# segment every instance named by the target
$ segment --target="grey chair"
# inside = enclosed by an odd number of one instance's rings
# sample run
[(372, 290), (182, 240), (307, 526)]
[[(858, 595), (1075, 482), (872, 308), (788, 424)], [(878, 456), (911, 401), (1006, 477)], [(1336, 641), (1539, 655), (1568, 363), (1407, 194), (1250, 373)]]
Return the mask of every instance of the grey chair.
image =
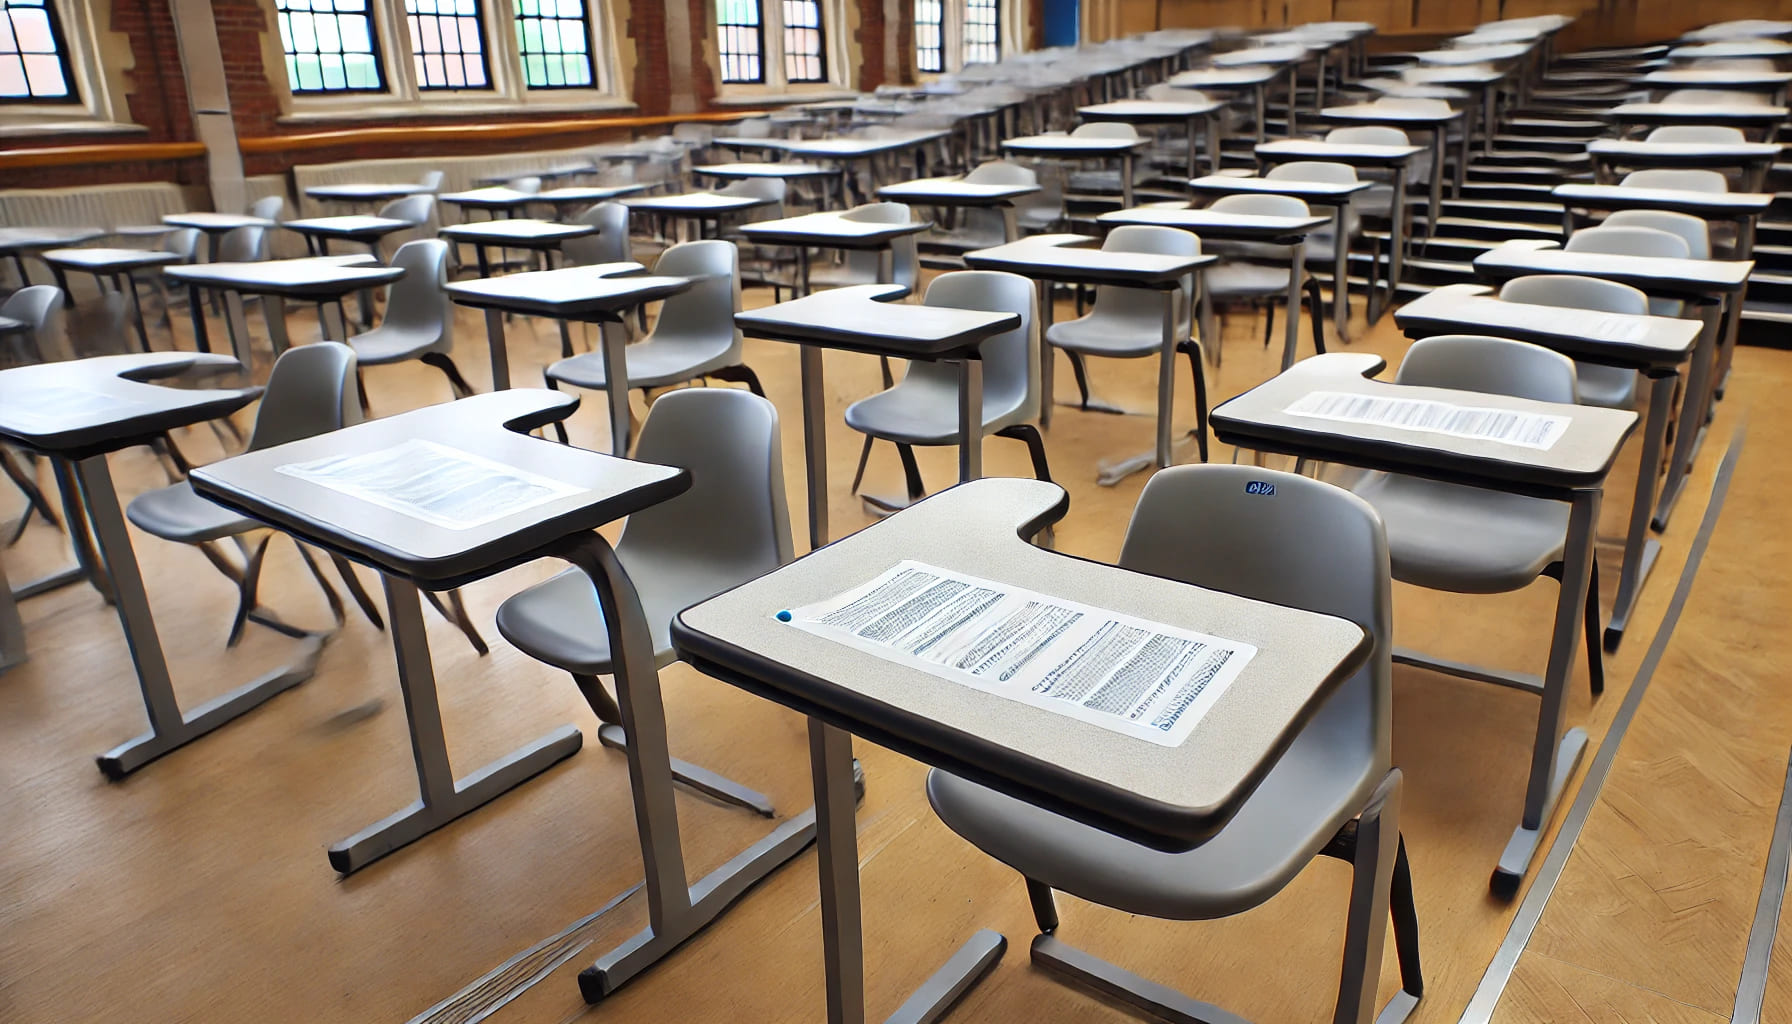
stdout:
[[(1147, 481), (1128, 527), (1119, 566), (1260, 600), (1342, 617), (1363, 626), (1373, 641), (1368, 661), (1322, 704), (1232, 819), (1206, 844), (1178, 854), (1155, 850), (1079, 823), (936, 768), (928, 775), (928, 799), (944, 823), (970, 843), (1023, 874), (1040, 934), (1032, 941), (1032, 962), (1161, 1020), (1237, 1022), (1241, 1019), (1074, 948), (1061, 938), (1053, 894), (1058, 890), (1124, 913), (1171, 920), (1211, 920), (1242, 913), (1278, 895), (1315, 857), (1326, 856), (1352, 863), (1352, 883), (1335, 1022), (1397, 1024), (1409, 1015), (1422, 994), (1416, 912), (1399, 818), (1402, 775), (1391, 763), (1391, 592), (1388, 545), (1375, 510), (1345, 490), (1304, 477), (1245, 466), (1184, 466), (1161, 470)], [(1391, 916), (1403, 987), (1378, 1017), (1374, 1007), (1387, 923)], [(1266, 983), (1288, 966), (1266, 950)], [(1270, 498), (1246, 489), (1257, 480), (1274, 484)]]
[(615, 202), (603, 202), (588, 207), (573, 218), (572, 223), (590, 225), (598, 230), (593, 234), (564, 240), (560, 245), (563, 264), (569, 266), (592, 266), (607, 263), (625, 262), (631, 260), (629, 240), (630, 219), (628, 206)]
[(422, 232), (434, 222), (436, 214), (436, 196), (428, 193), (420, 193), (395, 199), (383, 205), (378, 212), (378, 216), (406, 222), (407, 227), (393, 229), (371, 245), (373, 255), (382, 259), (382, 245), (394, 236), (412, 232)]
[[(888, 250), (889, 271), (885, 275), (885, 250), (849, 250), (841, 263), (823, 263), (810, 269), (809, 283), (812, 289), (839, 287), (879, 283), (895, 283), (912, 294), (919, 284), (920, 271), (917, 243), (915, 235), (906, 235), (891, 241)], [(906, 224), (912, 219), (909, 207), (901, 203), (878, 202), (861, 205), (841, 214), (842, 218), (855, 221), (888, 224)]]
[(1634, 171), (1627, 174), (1619, 181), (1620, 186), (1628, 187), (1658, 189), (1671, 189), (1709, 193), (1724, 193), (1729, 191), (1727, 178), (1720, 172), (1702, 169), (1656, 168)]
[[(1644, 316), (1649, 313), (1649, 298), (1642, 292), (1625, 284), (1576, 275), (1534, 275), (1512, 279), (1501, 288), (1500, 298), (1514, 302)], [(1635, 371), (1576, 362), (1577, 394), (1582, 404), (1629, 410), (1634, 408), (1638, 386)]]
[[(672, 386), (708, 377), (747, 385), (754, 394), (764, 397), (764, 390), (755, 373), (743, 363), (743, 338), (733, 319), (742, 306), (737, 250), (733, 243), (721, 240), (704, 240), (677, 244), (666, 250), (656, 263), (653, 274), (687, 278), (693, 282), (689, 289), (665, 299), (653, 331), (638, 342), (624, 347), (628, 385), (643, 390)], [(608, 385), (602, 352), (590, 352), (557, 361), (543, 371), (547, 386), (558, 389), (561, 385), (590, 390), (606, 390)], [(563, 443), (566, 439), (564, 424), (555, 423)], [(614, 401), (627, 401), (627, 396), (611, 396)], [(620, 325), (603, 325), (604, 329), (618, 329)]]
[[(1697, 258), (1709, 258), (1705, 223), (1696, 217), (1653, 211), (1621, 211), (1608, 216), (1602, 226), (1575, 231), (1564, 246), (1567, 251), (1672, 258), (1687, 258), (1695, 256), (1688, 237), (1699, 241), (1703, 253)], [(1634, 371), (1588, 364), (1577, 364), (1583, 389), (1582, 402), (1610, 408), (1628, 409), (1634, 407), (1638, 377)], [(1681, 300), (1666, 298), (1649, 298), (1647, 312), (1659, 316), (1680, 316), (1685, 309)], [(1691, 235), (1679, 235), (1655, 226), (1664, 223)], [(1630, 214), (1645, 214), (1642, 224), (1630, 223)], [(1685, 218), (1681, 220), (1656, 221), (1655, 217)]]
[[(1387, 126), (1364, 125), (1343, 127), (1331, 130), (1324, 137), (1324, 141), (1345, 144), (1399, 146), (1412, 145), (1409, 135), (1399, 129)], [(1393, 217), (1394, 187), (1390, 179), (1385, 181), (1380, 180), (1355, 198), (1352, 205), (1361, 213), (1389, 220)], [(1424, 151), (1412, 157), (1405, 169), (1406, 195), (1411, 196), (1429, 180), (1430, 151)]]
[[(940, 275), (931, 282), (924, 297), (924, 305), (1012, 313), (1022, 318), (1018, 327), (982, 342), (978, 350), (983, 366), (983, 434), (1019, 440), (1027, 446), (1037, 478), (1051, 480), (1042, 436), (1031, 422), (1039, 413), (1039, 357), (1035, 321), (1036, 299), (1032, 281), (1014, 274), (986, 271), (959, 271)], [(847, 425), (871, 438), (894, 442), (903, 466), (909, 502), (925, 495), (925, 486), (912, 453), (912, 446), (949, 446), (958, 444), (958, 372), (951, 364), (912, 360), (904, 377), (883, 391), (852, 404), (844, 413)], [(866, 462), (863, 453), (852, 491), (857, 493)], [(867, 501), (886, 510), (895, 506), (867, 497)]]
[[(1379, 471), (1363, 474), (1351, 488), (1376, 508), (1386, 526), (1394, 579), (1418, 587), (1462, 594), (1492, 594), (1519, 590), (1544, 576), (1561, 581), (1570, 509), (1562, 502)], [(1397, 383), (1521, 397), (1541, 401), (1572, 404), (1578, 401), (1576, 367), (1568, 357), (1543, 347), (1507, 339), (1462, 335), (1441, 335), (1413, 343), (1397, 372)], [(1585, 603), (1585, 639), (1593, 694), (1603, 692), (1597, 561), (1593, 562)], [(1439, 668), (1414, 656), (1398, 655), (1396, 660), (1410, 660)]]
[(1714, 125), (1670, 125), (1652, 129), (1645, 137), (1648, 142), (1731, 145), (1745, 143), (1748, 139), (1743, 131), (1734, 127)]
[(249, 216), (257, 217), (276, 222), (280, 220), (284, 212), (286, 201), (284, 195), (269, 195), (256, 200), (249, 205)]
[(65, 321), (65, 297), (61, 288), (50, 285), (28, 285), (14, 292), (0, 304), (0, 316), (23, 322), (27, 329), (19, 336), (18, 345), (20, 352), (28, 362), (38, 363), (69, 358)]
[[(1049, 347), (1067, 351), (1084, 409), (1090, 408), (1090, 393), (1084, 356), (1133, 359), (1160, 356), (1162, 345), (1164, 291), (1103, 285), (1096, 288), (1094, 306), (1088, 314), (1077, 319), (1055, 323), (1046, 329), (1045, 339)], [(1179, 351), (1187, 355), (1193, 378), (1197, 416), (1196, 439), (1202, 462), (1208, 459), (1205, 383), (1200, 345), (1211, 336), (1209, 303), (1204, 291), (1198, 295), (1192, 273), (1176, 290), (1168, 292)], [(1180, 256), (1195, 256), (1201, 254), (1201, 241), (1194, 233), (1173, 228), (1143, 225), (1124, 225), (1113, 228), (1103, 241), (1102, 250)], [(1197, 304), (1203, 339), (1191, 338)], [(1054, 397), (1046, 394), (1041, 401), (1050, 402)]]
[[(963, 210), (962, 226), (950, 236), (953, 243), (969, 248), (983, 248), (996, 246), (1012, 240), (1019, 232), (1020, 209), (1031, 199), (1031, 195), (1019, 198), (1016, 204), (1003, 211), (982, 207), (970, 207)], [(1036, 172), (1019, 164), (1006, 161), (988, 161), (971, 170), (963, 179), (967, 184), (1000, 185), (1036, 185), (1040, 183)], [(1053, 203), (1054, 210), (1061, 203)]]
[[(685, 469), (692, 476), (688, 491), (626, 522), (615, 553), (633, 582), (653, 638), (656, 667), (663, 668), (677, 660), (669, 635), (671, 621), (682, 609), (772, 570), (793, 558), (777, 411), (767, 399), (737, 389), (687, 389), (664, 394), (653, 405), (639, 436), (637, 459)], [(588, 576), (570, 569), (507, 599), (497, 610), (497, 630), (527, 655), (570, 674), (600, 721), (599, 740), (618, 750), (627, 745), (619, 707), (599, 677), (614, 674), (604, 615)], [(674, 778), (716, 798), (770, 816), (774, 811), (764, 796), (698, 766), (673, 759)]]
[[(1305, 271), (1304, 247), (1216, 240), (1207, 244), (1209, 250), (1223, 256), (1222, 262), (1205, 270), (1202, 281), (1207, 295), (1216, 303), (1237, 301), (1265, 307), (1264, 344), (1267, 348), (1273, 335), (1276, 303), (1286, 300), (1291, 275), (1299, 274), (1309, 310), (1316, 352), (1324, 353), (1324, 311), (1318, 283)], [(1294, 197), (1269, 194), (1225, 195), (1212, 203), (1208, 209), (1239, 214), (1296, 217), (1310, 216), (1306, 202)], [(1217, 333), (1207, 351), (1217, 367), (1221, 360), (1222, 340)], [(1298, 310), (1288, 309), (1288, 317), (1298, 316)]]
[[(236, 646), (250, 620), (297, 639), (316, 635), (260, 609), (258, 587), (268, 545), (278, 532), (197, 494), (184, 480), (138, 495), (126, 508), (127, 519), (141, 530), (162, 539), (196, 546), (209, 562), (238, 587), (239, 601), (226, 646)], [(341, 343), (324, 342), (291, 348), (275, 360), (247, 447), (252, 451), (310, 437), (361, 421), (351, 388), (356, 362), (353, 351)], [(376, 607), (344, 558), (333, 553), (330, 557), (357, 604), (375, 627), (384, 628)], [(294, 545), (325, 597), (338, 627), (344, 622), (343, 603), (304, 544)], [(227, 557), (215, 542), (235, 538), (245, 558), (240, 568)], [(258, 532), (262, 535), (252, 546), (242, 538)]]
[[(439, 239), (420, 239), (401, 246), (394, 256), (391, 265), (405, 269), (405, 275), (388, 286), (384, 318), (377, 327), (348, 338), (362, 368), (416, 360), (439, 370), (447, 378), (454, 398), (465, 397), (474, 391), (451, 358), (453, 343), (453, 305), (445, 289), (449, 244)], [(357, 385), (364, 408), (367, 398), (357, 370)]]

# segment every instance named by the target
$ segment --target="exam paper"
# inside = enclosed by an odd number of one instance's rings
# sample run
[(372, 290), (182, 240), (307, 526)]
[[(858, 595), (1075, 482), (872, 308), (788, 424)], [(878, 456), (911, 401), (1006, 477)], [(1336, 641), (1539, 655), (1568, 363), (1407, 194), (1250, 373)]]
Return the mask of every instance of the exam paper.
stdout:
[(827, 600), (791, 612), (791, 624), (807, 632), (946, 679), (1163, 746), (1179, 746), (1256, 653), (1252, 645), (1177, 628), (912, 561), (903, 561), (869, 582)]
[(1343, 392), (1317, 391), (1303, 395), (1285, 409), (1290, 415), (1391, 427), (1489, 441), (1539, 450), (1549, 450), (1566, 431), (1570, 417), (1470, 406), (1423, 399), (1395, 398)]
[(102, 416), (106, 419), (116, 419), (148, 407), (141, 402), (100, 392), (60, 386), (38, 387), (8, 398), (5, 418), (16, 426), (27, 430), (54, 431), (70, 425), (90, 422)]
[(435, 442), (412, 439), (388, 449), (279, 466), (278, 471), (450, 530), (470, 529), (581, 492), (583, 488), (518, 469)]

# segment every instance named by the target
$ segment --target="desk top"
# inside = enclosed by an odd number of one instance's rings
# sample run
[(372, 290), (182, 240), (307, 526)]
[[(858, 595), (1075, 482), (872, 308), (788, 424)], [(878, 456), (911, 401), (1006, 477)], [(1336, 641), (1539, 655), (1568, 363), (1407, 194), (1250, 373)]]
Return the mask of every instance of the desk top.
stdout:
[(1785, 41), (1764, 37), (1703, 42), (1674, 47), (1667, 52), (1668, 59), (1675, 61), (1692, 61), (1710, 59), (1780, 59), (1792, 57), (1792, 48)]
[(1258, 46), (1214, 54), (1210, 59), (1211, 66), (1219, 68), (1250, 66), (1285, 66), (1308, 59), (1315, 48), (1323, 48), (1328, 44), (1318, 39), (1272, 46)]
[[(475, 181), (482, 186), (503, 186), (522, 178), (533, 177), (546, 181), (592, 173), (599, 169), (595, 163), (585, 162), (549, 168), (484, 176)], [(623, 158), (619, 153), (616, 158)]]
[(740, 162), (697, 166), (692, 169), (696, 173), (721, 178), (785, 178), (830, 177), (841, 173), (835, 168), (814, 164), (795, 162), (769, 163), (761, 162)]
[(1679, 143), (1632, 140), (1597, 139), (1588, 144), (1588, 155), (1618, 163), (1665, 167), (1729, 167), (1768, 162), (1778, 158), (1782, 150), (1781, 144), (1769, 142), (1717, 143)]
[(305, 194), (313, 199), (369, 202), (401, 198), (415, 194), (431, 194), (437, 190), (414, 183), (352, 183), (346, 184), (310, 186), (305, 189)]
[(331, 298), (398, 280), (406, 273), (402, 268), (364, 265), (373, 262), (370, 256), (346, 258), (306, 258), (249, 262), (225, 262), (168, 266), (162, 271), (168, 278), (182, 284), (231, 290), (251, 294), (267, 294), (308, 299)]
[(1004, 205), (1014, 199), (1041, 191), (1038, 184), (987, 184), (966, 182), (961, 176), (917, 179), (883, 186), (876, 190), (880, 199), (923, 205), (962, 206), (991, 206)]
[(262, 388), (222, 389), (195, 389), (160, 386), (150, 381), (173, 377), (195, 367), (235, 368), (236, 360), (224, 355), (171, 352), (94, 357), (26, 366), (0, 371), (0, 435), (34, 450), (78, 459), (131, 446), (176, 428), (203, 422), (237, 411), (260, 395)]
[(736, 325), (748, 336), (860, 352), (909, 358), (942, 359), (970, 351), (984, 340), (1017, 327), (1022, 320), (1017, 314), (889, 302), (906, 294), (902, 286), (883, 284), (851, 286), (817, 292), (802, 298), (735, 314)]
[[(1366, 659), (1371, 641), (1359, 626), (1338, 618), (1249, 600), (1042, 549), (1019, 539), (1062, 517), (1069, 500), (1058, 485), (1023, 479), (985, 479), (957, 485), (757, 579), (684, 611), (672, 624), (672, 639), (681, 659), (702, 671), (878, 743), (1113, 833), (1162, 848), (1187, 848), (1211, 837), (1227, 822), (1326, 696)], [(1258, 652), (1179, 746), (1159, 745), (883, 659), (779, 622), (775, 612), (822, 601), (883, 572), (906, 558), (1108, 610), (1254, 645)]]
[(571, 185), (545, 190), (536, 194), (535, 198), (540, 201), (556, 205), (595, 204), (645, 190), (646, 184), (630, 184), (613, 185)]
[(450, 239), (480, 244), (553, 247), (565, 239), (586, 236), (597, 233), (598, 229), (591, 224), (569, 224), (533, 219), (493, 219), (443, 226), (437, 234)]
[(1414, 58), (1425, 64), (1444, 66), (1457, 66), (1488, 63), (1501, 63), (1516, 60), (1530, 52), (1536, 45), (1532, 43), (1507, 43), (1467, 46), (1458, 48), (1424, 51), (1413, 54)]
[(1542, 345), (1579, 360), (1638, 370), (1669, 369), (1687, 360), (1703, 329), (1700, 321), (1682, 318), (1624, 314), (1505, 301), (1483, 285), (1457, 284), (1438, 288), (1396, 309), (1395, 322), (1411, 339), (1443, 334), (1486, 334)]
[(1532, 274), (1571, 274), (1596, 277), (1627, 284), (1654, 296), (1699, 297), (1738, 292), (1745, 286), (1754, 261), (1668, 258), (1565, 251), (1554, 242), (1543, 240), (1512, 240), (1482, 253), (1472, 264), (1478, 274), (1500, 280)]
[(1070, 157), (1118, 155), (1139, 150), (1150, 142), (1147, 138), (1125, 139), (1073, 136), (1067, 133), (1049, 133), (1002, 140), (1001, 146), (1005, 151)]
[(535, 200), (539, 194), (524, 192), (505, 186), (488, 186), (465, 191), (441, 194), (439, 198), (442, 202), (469, 207), (491, 209), (511, 209)]
[[(1582, 405), (1541, 402), (1502, 395), (1403, 385), (1368, 379), (1387, 365), (1381, 357), (1367, 353), (1331, 353), (1307, 358), (1266, 382), (1212, 409), (1209, 421), (1221, 442), (1255, 449), (1525, 493), (1565, 496), (1566, 491), (1600, 485), (1638, 419), (1637, 413)], [(1378, 423), (1344, 422), (1288, 412), (1290, 405), (1313, 392), (1334, 392), (1388, 399), (1416, 399), (1472, 408), (1567, 418), (1567, 426), (1550, 449), (1536, 449), (1484, 438), (1461, 436)]]
[(944, 130), (921, 130), (870, 138), (843, 138), (808, 140), (784, 140), (779, 148), (795, 156), (824, 159), (844, 159), (863, 158), (910, 148), (946, 138), (951, 132)]
[(1687, 103), (1681, 102), (1634, 102), (1617, 105), (1605, 113), (1606, 119), (1621, 123), (1652, 124), (1698, 124), (1772, 126), (1786, 120), (1790, 111), (1785, 106)]
[(1257, 145), (1254, 150), (1258, 157), (1274, 162), (1289, 160), (1318, 160), (1350, 164), (1354, 166), (1395, 166), (1405, 164), (1424, 151), (1424, 147), (1412, 145), (1387, 145), (1327, 142), (1318, 140), (1281, 140)]
[(1015, 242), (962, 254), (967, 265), (975, 269), (1005, 271), (1040, 280), (1158, 288), (1176, 288), (1191, 272), (1218, 261), (1214, 254), (1179, 256), (1103, 250), (1091, 247), (1099, 240), (1078, 234), (1035, 235)]
[(161, 221), (169, 226), (194, 228), (209, 233), (220, 233), (244, 227), (276, 227), (276, 222), (270, 219), (246, 215), (198, 211), (162, 215)]
[[(576, 396), (540, 389), (507, 389), (372, 420), (332, 432), (226, 459), (193, 471), (191, 481), (200, 494), (292, 534), (433, 590), (456, 586), (537, 557), (544, 547), (676, 496), (690, 486), (686, 471), (610, 456), (529, 436), (526, 431), (566, 417), (579, 404)], [(347, 468), (328, 463), (362, 455), (362, 465), (388, 454), (387, 465), (350, 476)]]
[(1449, 123), (1463, 118), (1463, 111), (1436, 112), (1405, 109), (1369, 103), (1347, 105), (1322, 108), (1318, 115), (1321, 119), (1335, 123), (1400, 127), (1408, 125), (1435, 126)]
[(1775, 199), (1773, 194), (1728, 192), (1716, 193), (1680, 189), (1642, 188), (1629, 186), (1571, 183), (1557, 186), (1552, 191), (1552, 195), (1568, 204), (1596, 209), (1647, 209), (1679, 212), (1708, 217), (1737, 217), (1763, 213)]
[(568, 319), (585, 317), (612, 318), (620, 311), (687, 290), (692, 281), (682, 277), (636, 275), (644, 268), (638, 263), (624, 262), (511, 274), (447, 284), (446, 289), (453, 301), (467, 306)]
[(1210, 100), (1203, 102), (1126, 100), (1079, 107), (1076, 112), (1086, 121), (1106, 121), (1143, 124), (1184, 122), (1193, 118), (1206, 116), (1225, 107), (1226, 103)]
[(1191, 208), (1138, 207), (1101, 214), (1097, 219), (1106, 224), (1134, 224), (1168, 226), (1195, 232), (1198, 236), (1236, 240), (1256, 240), (1299, 239), (1332, 221), (1330, 216), (1287, 217), (1255, 215)]
[(1193, 89), (1216, 89), (1221, 90), (1243, 88), (1263, 85), (1279, 76), (1283, 71), (1282, 67), (1258, 65), (1236, 67), (1215, 67), (1181, 72), (1167, 79), (1167, 83), (1175, 87)]
[(1690, 41), (1709, 40), (1718, 41), (1737, 40), (1792, 35), (1792, 21), (1760, 19), (1744, 19), (1709, 25), (1686, 33), (1680, 38)]
[(99, 228), (55, 227), (24, 226), (20, 227), (0, 227), (0, 253), (6, 253), (75, 245), (105, 236), (108, 232)]
[(1347, 205), (1353, 196), (1372, 187), (1371, 181), (1329, 182), (1221, 174), (1213, 174), (1190, 180), (1187, 185), (1193, 192), (1217, 195), (1244, 194), (1265, 194), (1294, 196), (1307, 202), (1333, 206)]
[[(1409, 87), (1440, 86), (1472, 86), (1483, 87), (1500, 82), (1511, 76), (1517, 70), (1512, 67), (1494, 68), (1477, 64), (1433, 64), (1406, 70), (1401, 73), (1400, 81)], [(1392, 88), (1381, 90), (1389, 95), (1409, 95)]]
[(703, 191), (673, 195), (634, 197), (623, 200), (623, 204), (632, 209), (664, 214), (698, 217), (707, 217), (750, 209), (772, 203), (771, 199), (753, 196), (724, 195), (716, 192)]
[(410, 222), (394, 218), (366, 215), (344, 215), (299, 219), (283, 222), (281, 226), (301, 234), (334, 237), (375, 239), (387, 234), (416, 226)]
[(46, 264), (96, 273), (107, 273), (179, 263), (182, 258), (177, 254), (161, 250), (117, 248), (62, 248), (42, 251), (39, 256)]
[(1699, 88), (1776, 91), (1792, 83), (1792, 72), (1767, 70), (1713, 69), (1692, 67), (1654, 70), (1643, 75), (1639, 80), (1643, 85), (1659, 88)]
[(843, 248), (881, 248), (896, 238), (925, 231), (932, 227), (931, 221), (913, 221), (902, 224), (885, 223), (847, 219), (839, 212), (829, 211), (767, 221), (747, 223), (740, 228), (743, 235), (753, 242), (776, 245), (804, 245)]

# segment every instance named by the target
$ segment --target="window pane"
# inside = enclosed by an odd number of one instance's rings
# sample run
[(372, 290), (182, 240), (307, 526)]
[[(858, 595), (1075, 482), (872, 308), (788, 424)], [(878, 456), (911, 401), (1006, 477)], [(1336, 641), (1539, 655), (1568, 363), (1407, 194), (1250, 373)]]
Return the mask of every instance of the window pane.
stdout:
[(418, 59), (418, 90), (452, 90), (488, 88), (483, 41), (483, 20), (472, 0), (404, 0), (413, 56)]
[(784, 36), (784, 56), (787, 81), (793, 83), (826, 82), (827, 78), (824, 58), (824, 42), (820, 6), (818, 0), (782, 0), (785, 29)]
[(963, 59), (965, 64), (994, 63), (1000, 59), (1000, 25), (999, 0), (963, 0), (966, 4), (964, 18), (964, 40)]
[(717, 15), (718, 48), (723, 83), (763, 82), (762, 64), (763, 34), (760, 0), (718, 0)]
[(10, 101), (67, 103), (76, 101), (66, 39), (63, 35), (56, 11), (50, 0), (0, 0), (0, 97)]
[(379, 63), (377, 37), (365, 0), (275, 0), (290, 89), (295, 93), (347, 91), (384, 91), (385, 85)]
[(590, 52), (590, 24), (585, 0), (519, 0), (517, 7), (517, 37), (523, 60), (525, 84), (530, 89), (587, 88), (594, 84), (594, 69)]
[(943, 52), (943, 0), (915, 0), (915, 37), (917, 69), (922, 72), (940, 72), (944, 71)]

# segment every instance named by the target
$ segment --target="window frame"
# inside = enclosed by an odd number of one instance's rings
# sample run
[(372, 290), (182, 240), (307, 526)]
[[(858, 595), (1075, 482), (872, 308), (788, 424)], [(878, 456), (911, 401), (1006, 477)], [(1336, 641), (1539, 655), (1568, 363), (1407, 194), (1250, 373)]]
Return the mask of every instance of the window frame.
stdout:
[[(956, 74), (971, 66), (965, 59), (968, 0), (942, 0), (942, 68), (936, 71), (920, 69), (919, 33), (915, 34), (914, 56), (918, 75), (925, 77)], [(1019, 52), (1015, 41), (1025, 35), (1026, 4), (1020, 0), (994, 0), (993, 6), (996, 13), (997, 38), (996, 43), (997, 61)], [(920, 24), (917, 12), (916, 27)]]
[[(750, 25), (731, 22), (725, 23), (721, 20), (720, 7), (723, 0), (712, 0), (716, 15), (714, 25), (717, 59), (717, 80), (723, 88), (742, 86), (763, 86), (767, 84), (767, 28), (763, 0), (749, 0), (749, 5), (758, 12), (757, 21)], [(726, 60), (731, 55), (723, 51), (721, 35), (724, 28), (741, 29), (753, 28), (757, 41), (754, 57), (757, 61), (759, 74), (753, 78), (727, 79), (726, 74)]]
[[(544, 24), (574, 20), (556, 14), (551, 16), (540, 13), (542, 3), (553, 0), (537, 0), (537, 13), (532, 15), (522, 12), (519, 0), (512, 0), (511, 43), (516, 47), (518, 72), (524, 89), (527, 93), (588, 91), (596, 89), (602, 80), (594, 36), (594, 6), (597, 0), (580, 0), (584, 9), (583, 22), (586, 32), (586, 48), (584, 52), (590, 82), (578, 85), (529, 85), (526, 62), (529, 56), (549, 56), (552, 51), (543, 50), (540, 54), (525, 54), (519, 36), (523, 30), (522, 22), (527, 18), (533, 18)], [(558, 51), (562, 57), (567, 55), (565, 51)]]
[[(478, 0), (473, 0), (473, 18), (480, 43), (479, 58), (485, 81), (483, 85), (429, 85), (417, 79), (416, 61), (426, 61), (431, 54), (443, 58), (445, 79), (447, 51), (443, 50), (435, 54), (418, 51), (419, 41), (410, 29), (412, 18), (422, 19), (427, 17), (437, 19), (437, 35), (439, 43), (441, 36), (440, 19), (447, 17), (457, 19), (464, 16), (457, 13), (443, 15), (438, 9), (442, 0), (437, 0), (438, 10), (431, 13), (411, 12), (408, 7), (414, 0), (393, 0), (405, 4), (404, 18), (412, 65), (413, 85), (420, 95), (450, 92), (473, 92), (490, 93), (496, 88), (491, 59), (492, 42), (486, 15), (486, 4)], [(455, 54), (463, 60), (463, 75), (466, 52), (464, 46)], [(457, 42), (461, 39), (457, 28)], [(371, 4), (377, 0), (367, 0)]]
[(0, 99), (0, 138), (69, 133), (140, 133), (146, 129), (119, 114), (125, 109), (120, 98), (129, 90), (124, 67), (116, 58), (108, 62), (104, 56), (129, 53), (130, 39), (128, 33), (99, 30), (98, 25), (109, 23), (110, 5), (104, 7), (104, 18), (97, 17), (90, 0), (47, 0), (62, 35), (64, 67), (72, 92), (69, 100)]
[[(24, 70), (23, 56), (44, 56), (41, 52), (16, 50), (5, 56), (20, 59), (21, 74), (26, 76), (27, 95), (0, 97), (0, 102), (9, 105), (53, 105), (66, 107), (85, 106), (71, 53), (74, 48), (55, 0), (39, 0), (39, 6), (19, 9), (34, 9), (44, 11), (51, 37), (56, 47), (52, 55), (58, 59), (66, 93), (62, 96), (37, 96), (30, 93), (31, 86), (28, 72)], [(0, 14), (6, 14), (11, 7), (4, 0), (0, 0)], [(8, 29), (14, 33), (14, 45), (17, 46), (16, 29)], [(6, 19), (11, 25), (11, 18), (9, 14)]]
[[(315, 90), (293, 90), (294, 96), (314, 97), (347, 95), (358, 96), (383, 95), (390, 89), (391, 81), (379, 35), (379, 17), (375, 0), (367, 0), (367, 17), (370, 35), (370, 49), (374, 65), (381, 77), (380, 85), (373, 87), (357, 87), (327, 88)], [(279, 8), (279, 0), (273, 0), (273, 9), (270, 30), (279, 48), (280, 55), (279, 66), (284, 73), (286, 53), (284, 40), (280, 30), (279, 18), (282, 13), (291, 14), (296, 12), (282, 12)], [(288, 74), (288, 88), (292, 88)]]
[(845, 0), (814, 0), (819, 14), (820, 56), (825, 79), (818, 81), (792, 81), (788, 80), (784, 42), (784, 0), (756, 0), (760, 11), (762, 80), (757, 82), (723, 82), (721, 74), (720, 21), (717, 0), (710, 0), (713, 66), (722, 101), (763, 100), (771, 96), (789, 95), (813, 98), (819, 95), (847, 95), (853, 87), (846, 79), (847, 56), (845, 51), (847, 32)]

